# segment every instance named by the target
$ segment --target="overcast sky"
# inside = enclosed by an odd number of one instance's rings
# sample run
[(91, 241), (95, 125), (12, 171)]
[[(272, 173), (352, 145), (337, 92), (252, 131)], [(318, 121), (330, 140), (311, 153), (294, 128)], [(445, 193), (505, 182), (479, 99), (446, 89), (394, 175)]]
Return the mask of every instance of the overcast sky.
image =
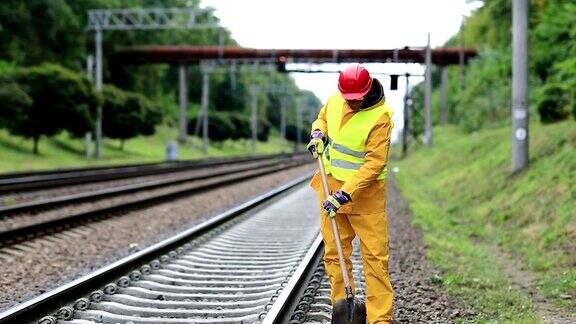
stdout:
[[(426, 46), (427, 32), (431, 32), (431, 43), (433, 47), (440, 46), (458, 31), (463, 15), (468, 15), (477, 4), (467, 4), (465, 0), (356, 0), (352, 1), (326, 0), (293, 0), (289, 1), (271, 0), (201, 0), (201, 7), (209, 6), (216, 9), (215, 14), (221, 20), (221, 24), (231, 32), (232, 36), (241, 46), (258, 48), (347, 49), (390, 49), (408, 46)], [(323, 102), (336, 90), (337, 74), (292, 74), (299, 88), (312, 90)], [(388, 77), (377, 77), (383, 82), (388, 102), (397, 112), (395, 116), (396, 124), (401, 127), (402, 98), (405, 90), (405, 80), (400, 78), (398, 91), (390, 91)], [(423, 68), (416, 64), (371, 64), (367, 66), (371, 72), (378, 72), (423, 74)], [(326, 66), (335, 70), (339, 70), (338, 65)], [(422, 80), (411, 78), (411, 84)]]

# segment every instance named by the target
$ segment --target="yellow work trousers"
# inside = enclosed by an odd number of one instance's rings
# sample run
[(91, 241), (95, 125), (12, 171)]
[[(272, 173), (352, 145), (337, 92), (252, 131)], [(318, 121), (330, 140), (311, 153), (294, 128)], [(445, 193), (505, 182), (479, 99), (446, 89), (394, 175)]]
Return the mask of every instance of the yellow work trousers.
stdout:
[[(352, 249), (352, 242), (357, 234), (360, 239), (363, 264), (365, 274), (367, 319), (370, 324), (377, 323), (392, 323), (393, 291), (388, 270), (389, 250), (387, 218), (385, 212), (371, 214), (338, 214), (336, 218), (345, 259), (351, 283), (354, 290), (351, 259)], [(333, 305), (336, 301), (346, 298), (344, 283), (338, 259), (338, 255), (329, 218), (322, 209), (321, 216), (321, 231), (325, 245), (324, 263), (331, 285), (331, 297)]]

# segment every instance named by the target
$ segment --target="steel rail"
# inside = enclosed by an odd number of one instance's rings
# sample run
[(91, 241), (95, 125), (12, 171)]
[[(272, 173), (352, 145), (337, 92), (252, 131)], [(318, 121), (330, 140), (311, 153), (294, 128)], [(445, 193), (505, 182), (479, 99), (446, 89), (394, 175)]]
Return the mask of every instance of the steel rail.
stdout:
[(82, 202), (114, 196), (132, 193), (145, 190), (149, 190), (182, 183), (212, 178), (250, 170), (254, 168), (268, 167), (283, 161), (275, 158), (274, 160), (262, 163), (256, 166), (252, 165), (241, 167), (232, 168), (227, 170), (200, 175), (196, 175), (173, 179), (156, 180), (110, 188), (56, 197), (38, 200), (7, 206), (0, 206), (0, 219), (8, 215), (22, 213), (43, 208)]
[(147, 207), (156, 204), (210, 189), (261, 176), (305, 164), (300, 162), (293, 162), (282, 165), (261, 169), (257, 171), (246, 174), (241, 174), (230, 179), (220, 179), (216, 178), (213, 182), (197, 186), (155, 196), (118, 204), (116, 205), (65, 216), (56, 219), (20, 227), (4, 231), (0, 231), (0, 247), (10, 245), (41, 236), (58, 232), (64, 229), (70, 228), (80, 224), (86, 223), (98, 218), (124, 211)]
[[(235, 270), (230, 280), (236, 280), (253, 272), (247, 268), (257, 268), (258, 263), (265, 266), (272, 265), (274, 269), (268, 275), (267, 283), (257, 282), (249, 286), (257, 288), (246, 290), (244, 281), (238, 283), (238, 291), (245, 291), (242, 295), (214, 286), (218, 290), (224, 290), (216, 296), (229, 300), (226, 304), (233, 306), (235, 297), (249, 298), (246, 311), (252, 311), (255, 303), (262, 296), (268, 298), (269, 292), (264, 293), (264, 289), (276, 289), (272, 283), (278, 271), (288, 271), (290, 265), (282, 264), (288, 260), (293, 264), (298, 260), (293, 258), (300, 253), (301, 247), (285, 245), (297, 240), (290, 238), (278, 242), (273, 235), (270, 242), (242, 237), (270, 221), (279, 222), (275, 217), (263, 219), (248, 214), (245, 222), (252, 221), (251, 225), (242, 226), (243, 222), (228, 231), (223, 225), (233, 219), (255, 209), (262, 209), (266, 203), (310, 179), (311, 175), (306, 175), (220, 214), (205, 222), (82, 277), (60, 287), (10, 309), (0, 315), (0, 323), (22, 323), (38, 320), (43, 314), (57, 312), (57, 317), (49, 316), (42, 319), (41, 323), (54, 323), (59, 319), (71, 318), (76, 311), (85, 316), (97, 315), (110, 310), (123, 313), (117, 316), (121, 319), (126, 318), (134, 311), (152, 312), (153, 316), (157, 310), (130, 306), (119, 306), (118, 301), (112, 302), (106, 300), (106, 296), (116, 297), (129, 302), (139, 302), (137, 297), (131, 298), (125, 297), (129, 291), (140, 293), (147, 290), (141, 287), (150, 286), (149, 277), (156, 276), (174, 272), (184, 279), (171, 279), (171, 286), (156, 284), (157, 289), (184, 291), (182, 292), (163, 292), (166, 297), (176, 299), (180, 297), (195, 295), (187, 288), (174, 286), (179, 280), (191, 285), (195, 284), (191, 276), (218, 276), (220, 266), (214, 260), (211, 266), (209, 261), (195, 262), (190, 256), (202, 249), (214, 249), (234, 252), (242, 260), (241, 254), (254, 248), (260, 261), (252, 261), (252, 266), (242, 265), (247, 270)], [(218, 311), (199, 311), (187, 310), (184, 306), (190, 303), (189, 299), (186, 303), (170, 301), (162, 305), (176, 306), (177, 312), (166, 311), (170, 322), (186, 322), (173, 316), (208, 314), (213, 317), (218, 317)], [(191, 240), (201, 238), (210, 233), (223, 234), (224, 238), (217, 240), (210, 240), (206, 245), (194, 244)], [(106, 282), (115, 282), (104, 287), (103, 291), (97, 290), (90, 295), (91, 299), (81, 298), (74, 303), (74, 308), (65, 305), (95, 289), (101, 288)], [(204, 274), (189, 274), (172, 270), (189, 267), (201, 268)], [(277, 231), (299, 234), (298, 227), (290, 229), (274, 227)], [(237, 317), (248, 317), (233, 308), (230, 314)], [(146, 299), (156, 304), (164, 298)], [(200, 294), (198, 298), (207, 298), (215, 294)], [(98, 304), (91, 311), (87, 310), (90, 303)], [(197, 301), (208, 308), (213, 304)], [(275, 261), (275, 255), (280, 256), (282, 261)], [(303, 226), (297, 222), (290, 221), (295, 226)], [(290, 214), (283, 219), (290, 219)], [(223, 264), (233, 263), (231, 260)], [(264, 228), (261, 234), (268, 230)], [(126, 311), (128, 315), (121, 315)], [(317, 242), (317, 231), (315, 236)]]
[(46, 188), (71, 184), (112, 180), (141, 176), (167, 173), (179, 171), (199, 169), (210, 166), (216, 166), (225, 164), (238, 162), (257, 161), (266, 159), (292, 156), (292, 154), (277, 154), (217, 159), (211, 159), (195, 160), (179, 162), (139, 164), (131, 165), (123, 165), (112, 167), (102, 167), (69, 169), (52, 172), (48, 171), (41, 171), (25, 173), (4, 174), (0, 175), (0, 192), (4, 193), (7, 192)]
[[(331, 290), (329, 278), (325, 271), (324, 264), (321, 258), (311, 261), (310, 271), (307, 280), (302, 281), (299, 292), (292, 295), (291, 307), (282, 312), (280, 317), (281, 321), (275, 321), (274, 323), (302, 324), (307, 323), (331, 323), (332, 311)], [(353, 240), (353, 252), (351, 258), (353, 269), (356, 291), (355, 295), (358, 299), (366, 299), (366, 292), (365, 275), (360, 250), (360, 243), (358, 239)]]
[(310, 275), (313, 271), (318, 263), (323, 253), (323, 245), (322, 236), (319, 234), (316, 240), (280, 294), (266, 315), (261, 324), (272, 324), (287, 323), (290, 318), (297, 307), (297, 303), (301, 295), (303, 294), (302, 287), (306, 287), (306, 285), (310, 279)]

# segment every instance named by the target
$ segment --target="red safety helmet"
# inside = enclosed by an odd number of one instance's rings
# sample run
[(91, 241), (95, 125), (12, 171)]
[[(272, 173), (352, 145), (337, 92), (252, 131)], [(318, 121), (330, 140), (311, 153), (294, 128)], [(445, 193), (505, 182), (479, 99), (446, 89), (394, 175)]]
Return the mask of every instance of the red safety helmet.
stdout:
[(357, 100), (363, 98), (370, 90), (372, 85), (373, 79), (366, 68), (359, 64), (349, 64), (344, 70), (340, 72), (338, 83), (338, 87), (341, 93), (346, 100)]

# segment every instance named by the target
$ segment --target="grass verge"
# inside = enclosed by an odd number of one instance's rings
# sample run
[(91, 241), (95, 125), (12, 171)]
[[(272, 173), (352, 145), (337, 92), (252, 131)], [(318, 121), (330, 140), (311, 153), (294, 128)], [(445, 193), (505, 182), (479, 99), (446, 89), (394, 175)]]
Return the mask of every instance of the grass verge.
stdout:
[(530, 169), (520, 175), (512, 175), (510, 165), (511, 140), (509, 128), (488, 129), (472, 134), (463, 133), (454, 127), (436, 129), (434, 148), (413, 151), (407, 158), (392, 163), (400, 169), (396, 177), (413, 211), (416, 225), (422, 228), (431, 261), (445, 271), (445, 285), (450, 293), (461, 298), (476, 311), (480, 322), (540, 322), (529, 297), (523, 292), (511, 287), (498, 261), (489, 251), (494, 244), (519, 260), (523, 270), (536, 274), (538, 289), (557, 306), (567, 312), (576, 312), (576, 220), (574, 209), (576, 198), (576, 126), (572, 120), (548, 126), (531, 125)]
[[(61, 134), (50, 138), (42, 137), (40, 143), (38, 156), (32, 153), (32, 141), (19, 137), (11, 136), (4, 130), (0, 129), (0, 173), (44, 169), (54, 169), (72, 167), (125, 164), (133, 163), (160, 162), (166, 160), (166, 146), (168, 142), (177, 138), (177, 130), (166, 127), (158, 127), (156, 135), (145, 137), (143, 136), (128, 140), (124, 144), (124, 148), (120, 149), (120, 140), (104, 139), (103, 148), (103, 157), (99, 160), (85, 158), (85, 140), (71, 138), (66, 134)], [(190, 137), (190, 143), (179, 147), (179, 159), (192, 159), (241, 155), (247, 155), (252, 153), (251, 144), (249, 140), (226, 141), (222, 143), (211, 143), (208, 155), (203, 154), (201, 138)], [(283, 148), (287, 151), (292, 151), (293, 143), (283, 146), (278, 133), (274, 131), (267, 142), (259, 142), (257, 146), (257, 154), (277, 153), (281, 152)]]

